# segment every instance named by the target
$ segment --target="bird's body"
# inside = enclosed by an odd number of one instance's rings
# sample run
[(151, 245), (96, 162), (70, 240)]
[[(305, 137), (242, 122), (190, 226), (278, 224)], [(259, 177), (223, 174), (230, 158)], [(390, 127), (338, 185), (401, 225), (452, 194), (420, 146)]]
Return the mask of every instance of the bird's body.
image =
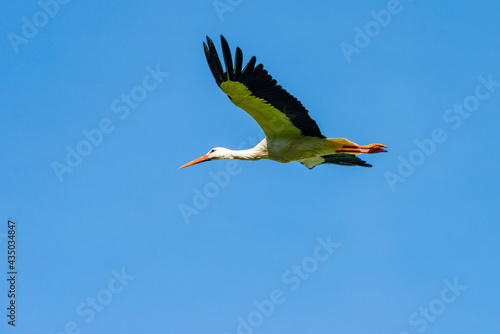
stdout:
[(383, 144), (373, 144), (366, 146), (360, 146), (344, 138), (327, 138), (322, 135), (315, 121), (311, 119), (307, 111), (299, 101), (279, 86), (261, 65), (255, 66), (256, 58), (252, 57), (247, 65), (242, 70), (242, 53), (240, 49), (236, 49), (234, 69), (228, 44), (225, 39), (221, 36), (222, 47), (226, 71), (224, 71), (212, 41), (207, 37), (207, 46), (204, 42), (205, 54), (209, 65), (216, 82), (234, 104), (244, 110), (254, 118), (263, 130), (266, 136), (261, 142), (251, 149), (234, 151), (224, 148), (215, 148), (205, 155), (187, 164), (180, 167), (181, 168), (205, 161), (225, 159), (255, 160), (268, 159), (283, 163), (294, 161), (300, 162), (309, 168), (325, 163), (330, 163), (349, 166), (357, 166), (372, 167), (354, 155), (362, 153), (374, 153), (385, 152)]

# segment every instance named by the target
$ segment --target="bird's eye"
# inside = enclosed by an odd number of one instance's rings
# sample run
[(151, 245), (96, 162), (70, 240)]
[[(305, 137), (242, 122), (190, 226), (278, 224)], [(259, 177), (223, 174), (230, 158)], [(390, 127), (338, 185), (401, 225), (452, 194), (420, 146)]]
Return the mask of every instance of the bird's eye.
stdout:
[(215, 152), (215, 149), (211, 149), (209, 153), (211, 153)]

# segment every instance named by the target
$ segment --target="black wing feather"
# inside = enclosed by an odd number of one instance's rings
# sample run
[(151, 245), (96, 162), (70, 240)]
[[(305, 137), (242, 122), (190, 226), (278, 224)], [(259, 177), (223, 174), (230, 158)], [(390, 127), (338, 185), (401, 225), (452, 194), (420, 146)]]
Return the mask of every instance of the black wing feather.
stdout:
[(218, 85), (219, 85), (226, 80), (222, 66), (214, 45), (211, 39), (207, 38), (207, 44), (204, 43), (204, 47), (205, 53), (209, 66), (214, 77)]
[(233, 69), (232, 58), (229, 46), (227, 42), (223, 36), (221, 36), (221, 42), (224, 59), (225, 63), (227, 76), (229, 80), (234, 81), (235, 81), (235, 74)]
[(353, 166), (372, 167), (372, 165), (366, 163), (366, 162), (354, 155), (346, 153), (335, 153), (337, 154), (332, 154), (321, 156), (325, 160), (322, 164), (335, 164), (347, 166)]
[(229, 45), (223, 36), (221, 36), (222, 49), (226, 68), (226, 72), (223, 71), (221, 63), (211, 39), (207, 37), (208, 48), (205, 44), (205, 53), (209, 66), (216, 81), (219, 86), (223, 82), (228, 80), (241, 82), (251, 91), (254, 96), (265, 100), (274, 107), (282, 112), (290, 119), (294, 126), (300, 130), (303, 135), (324, 138), (316, 123), (309, 115), (308, 111), (299, 101), (280, 86), (268, 73), (264, 68), (262, 64), (255, 66), (256, 58), (252, 57), (244, 69), (240, 71), (242, 64), (242, 51), (237, 47), (235, 59), (235, 66), (234, 70)]
[(238, 47), (236, 48), (235, 63), (235, 77), (237, 78), (241, 77), (241, 73), (242, 67), (243, 57), (241, 49)]
[(243, 70), (242, 73), (241, 77), (238, 79), (246, 81), (250, 77), (253, 72), (255, 65), (256, 61), (256, 57), (254, 55), (247, 64)]

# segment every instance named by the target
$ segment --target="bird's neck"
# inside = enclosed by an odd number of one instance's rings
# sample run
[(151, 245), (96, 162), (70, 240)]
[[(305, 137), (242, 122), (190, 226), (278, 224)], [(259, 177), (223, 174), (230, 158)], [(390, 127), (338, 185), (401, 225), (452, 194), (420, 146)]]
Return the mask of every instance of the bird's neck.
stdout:
[(268, 157), (267, 147), (267, 143), (266, 139), (264, 139), (252, 149), (240, 150), (231, 150), (234, 159), (245, 160), (258, 160), (263, 159)]

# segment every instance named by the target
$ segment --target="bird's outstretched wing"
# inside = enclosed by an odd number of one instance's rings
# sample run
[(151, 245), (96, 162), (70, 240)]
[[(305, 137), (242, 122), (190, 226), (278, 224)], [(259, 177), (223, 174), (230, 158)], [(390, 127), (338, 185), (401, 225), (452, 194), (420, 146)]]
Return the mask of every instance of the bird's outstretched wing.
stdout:
[(277, 137), (301, 135), (325, 138), (321, 133), (315, 121), (309, 116), (308, 112), (299, 101), (280, 86), (268, 73), (261, 64), (255, 66), (257, 57), (252, 57), (246, 66), (242, 69), (243, 57), (241, 49), (236, 47), (234, 67), (230, 50), (227, 41), (221, 36), (222, 48), (226, 70), (224, 71), (212, 40), (207, 35), (207, 44), (204, 43), (205, 54), (212, 73), (218, 85), (228, 96), (234, 104), (244, 110), (254, 118), (264, 131), (268, 139)]

